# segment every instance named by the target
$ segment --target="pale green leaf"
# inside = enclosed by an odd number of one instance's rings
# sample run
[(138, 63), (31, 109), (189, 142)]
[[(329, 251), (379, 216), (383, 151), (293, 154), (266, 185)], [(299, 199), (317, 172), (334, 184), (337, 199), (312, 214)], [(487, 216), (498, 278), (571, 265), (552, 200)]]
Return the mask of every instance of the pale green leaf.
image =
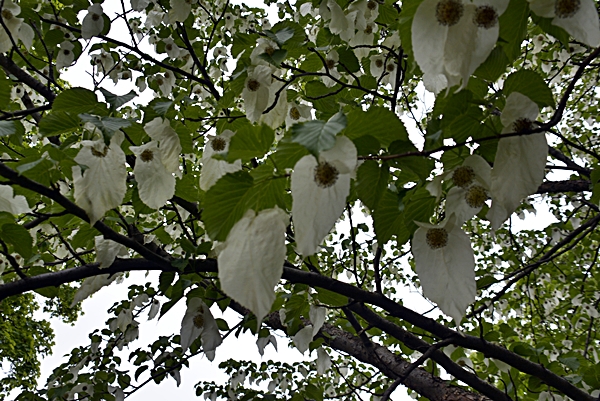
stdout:
[(321, 152), (332, 148), (336, 141), (336, 135), (343, 130), (346, 126), (347, 121), (346, 116), (339, 111), (326, 122), (315, 120), (297, 124), (292, 127), (292, 141), (301, 144), (313, 154), (317, 155)]

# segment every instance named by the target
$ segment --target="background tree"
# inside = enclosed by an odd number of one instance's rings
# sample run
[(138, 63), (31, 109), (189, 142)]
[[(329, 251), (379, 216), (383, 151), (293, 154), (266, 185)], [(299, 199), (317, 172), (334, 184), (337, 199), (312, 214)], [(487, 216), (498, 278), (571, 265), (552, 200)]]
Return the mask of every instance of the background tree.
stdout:
[[(20, 388), (19, 400), (62, 399), (123, 400), (148, 383), (178, 378), (190, 359), (202, 353), (212, 361), (224, 336), (249, 331), (263, 350), (277, 332), (287, 335), (300, 351), (316, 350), (317, 359), (298, 364), (229, 361), (220, 365), (231, 378), (228, 383), (195, 382), (197, 394), (212, 399), (386, 399), (401, 384), (419, 398), (434, 400), (595, 400), (600, 394), (599, 342), (597, 337), (599, 188), (598, 91), (600, 40), (597, 4), (594, 0), (426, 0), (422, 1), (314, 0), (276, 3), (277, 17), (267, 18), (267, 6), (232, 5), (229, 1), (132, 0), (128, 2), (73, 0), (0, 2), (0, 177), (0, 275), (0, 358), (12, 368), (0, 382), (3, 393)], [(68, 322), (76, 322), (82, 300), (131, 271), (160, 271), (159, 282), (131, 286), (127, 299), (116, 301), (105, 329), (90, 334), (90, 345), (76, 348), (43, 385), (36, 386), (40, 358), (52, 349), (50, 325), (32, 316), (39, 308)], [(177, 302), (187, 305), (181, 329), (148, 345), (137, 342), (140, 321), (166, 315)], [(422, 314), (402, 302), (403, 294), (416, 285), (432, 303), (432, 310)], [(556, 220), (535, 223), (544, 229), (514, 230), (516, 216), (535, 222), (535, 210), (549, 210)], [(88, 62), (89, 88), (69, 84), (69, 67)], [(213, 314), (230, 308), (241, 316), (233, 328)], [(128, 347), (134, 369), (126, 369), (116, 350)]]

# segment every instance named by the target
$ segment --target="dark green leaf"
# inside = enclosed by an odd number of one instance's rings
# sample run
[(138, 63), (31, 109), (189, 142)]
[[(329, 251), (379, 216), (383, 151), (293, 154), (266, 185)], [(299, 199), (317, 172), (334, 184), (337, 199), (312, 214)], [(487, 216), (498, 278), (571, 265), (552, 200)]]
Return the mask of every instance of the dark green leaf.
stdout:
[(53, 136), (68, 132), (76, 131), (81, 125), (81, 121), (78, 116), (70, 113), (62, 112), (52, 112), (44, 117), (40, 122), (40, 133), (45, 136)]
[(104, 88), (100, 88), (100, 90), (104, 96), (107, 102), (111, 105), (113, 109), (117, 109), (128, 102), (133, 99), (138, 95), (135, 91), (131, 90), (128, 94), (122, 95), (121, 96), (113, 94)]
[(365, 135), (370, 135), (377, 139), (383, 147), (388, 147), (391, 142), (398, 140), (408, 141), (408, 134), (401, 120), (391, 111), (382, 107), (374, 106), (365, 112), (359, 109), (355, 109), (348, 114), (348, 123), (344, 134), (353, 140)]
[(99, 104), (98, 100), (94, 92), (84, 88), (71, 88), (60, 93), (53, 102), (52, 107), (53, 112), (67, 112), (77, 114), (89, 112), (95, 109)]
[(229, 163), (242, 158), (243, 161), (248, 161), (253, 158), (261, 158), (269, 151), (274, 140), (274, 131), (269, 127), (265, 125), (256, 126), (250, 124), (246, 124), (238, 129), (236, 133), (231, 139), (227, 156)]
[(21, 225), (9, 223), (3, 225), (1, 231), (3, 240), (7, 243), (12, 245), (15, 252), (19, 253), (23, 258), (28, 259), (32, 256), (33, 239), (28, 230)]
[(359, 198), (369, 209), (373, 210), (377, 209), (377, 205), (381, 197), (387, 189), (389, 174), (389, 167), (384, 163), (381, 167), (376, 161), (370, 160), (366, 160), (359, 168), (357, 173), (356, 190)]
[(377, 207), (373, 213), (374, 227), (378, 242), (380, 246), (384, 245), (391, 239), (393, 235), (396, 235), (398, 244), (402, 244), (410, 238), (410, 234), (406, 228), (402, 211), (400, 209), (400, 203), (397, 194), (389, 190), (386, 190), (379, 201)]
[(519, 92), (528, 97), (537, 104), (541, 108), (548, 106), (554, 107), (554, 98), (550, 89), (542, 77), (534, 71), (524, 69), (517, 71), (508, 76), (505, 82), (503, 91), (506, 96), (513, 92)]

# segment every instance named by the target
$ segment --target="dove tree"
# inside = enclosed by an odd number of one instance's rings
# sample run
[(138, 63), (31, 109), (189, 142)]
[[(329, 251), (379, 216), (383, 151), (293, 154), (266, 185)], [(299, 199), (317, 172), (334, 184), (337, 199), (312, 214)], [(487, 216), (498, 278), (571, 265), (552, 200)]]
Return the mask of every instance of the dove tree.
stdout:
[[(599, 282), (600, 164), (599, 109), (600, 27), (596, 0), (305, 0), (240, 4), (224, 0), (135, 0), (116, 2), (97, 0), (3, 0), (0, 4), (0, 272), (0, 391), (22, 400), (133, 400), (144, 385), (180, 379), (192, 358), (214, 359), (225, 336), (254, 335), (259, 352), (282, 337), (306, 356), (302, 363), (229, 360), (218, 365), (230, 378), (225, 382), (181, 382), (209, 400), (388, 400), (400, 385), (415, 398), (433, 400), (597, 400), (600, 393)], [(50, 316), (76, 325), (86, 298), (115, 286), (132, 271), (156, 272), (158, 279), (130, 286), (127, 298), (115, 300), (103, 329), (90, 334), (87, 345), (74, 348), (44, 381), (38, 379), (41, 359), (52, 351), (53, 339)], [(181, 326), (147, 344), (138, 340), (142, 322), (183, 311)], [(237, 322), (220, 318), (227, 309), (236, 312)]]

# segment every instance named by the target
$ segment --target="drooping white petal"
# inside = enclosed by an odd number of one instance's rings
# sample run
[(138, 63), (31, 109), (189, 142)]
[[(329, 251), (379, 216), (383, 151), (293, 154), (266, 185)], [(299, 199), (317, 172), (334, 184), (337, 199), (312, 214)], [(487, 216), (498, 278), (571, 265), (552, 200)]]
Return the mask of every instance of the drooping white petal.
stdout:
[[(311, 155), (305, 156), (297, 162), (291, 177), (291, 186), (293, 202), (292, 215), (295, 231), (295, 236), (298, 252), (304, 256), (312, 255), (328, 233), (344, 210), (349, 192), (351, 174), (356, 166), (357, 158), (356, 148), (348, 138), (341, 136), (336, 138), (336, 143), (333, 148), (320, 154), (320, 163)], [(319, 182), (317, 175), (318, 168), (327, 165), (337, 173), (336, 177), (326, 182)]]
[(127, 189), (126, 180), (127, 173), (125, 163), (125, 155), (119, 146), (123, 139), (123, 132), (117, 131), (111, 139), (110, 146), (106, 146), (102, 139), (95, 141), (82, 141), (82, 147), (74, 160), (79, 164), (88, 168), (84, 171), (78, 166), (74, 166), (72, 170), (75, 190), (74, 195), (76, 204), (85, 210), (89, 217), (91, 226), (109, 210), (120, 205), (125, 195)]
[(491, 172), (492, 170), (488, 162), (482, 157), (478, 155), (473, 154), (466, 158), (462, 165), (467, 166), (472, 168), (475, 174), (475, 180), (484, 187), (489, 189), (491, 184)]
[(188, 300), (186, 312), (182, 321), (180, 336), (180, 342), (184, 353), (198, 337), (202, 335), (202, 347), (208, 359), (212, 361), (214, 358), (216, 348), (223, 342), (219, 332), (216, 322), (208, 306), (203, 302), (201, 298), (193, 298)]
[(222, 338), (219, 331), (216, 321), (213, 316), (209, 308), (205, 303), (201, 306), (203, 310), (204, 326), (201, 334), (203, 351), (207, 357), (208, 361), (213, 361), (215, 356), (215, 351), (218, 346), (222, 343)]
[[(443, 313), (453, 318), (458, 326), (469, 304), (475, 301), (476, 289), (476, 283), (474, 269), (475, 265), (474, 256), (469, 237), (454, 221), (455, 217), (452, 216), (437, 226), (424, 225), (416, 230), (411, 244), (417, 273), (423, 289), (423, 294), (438, 305)], [(445, 230), (447, 236), (445, 245), (440, 237), (428, 240), (428, 230)]]
[(478, 36), (478, 28), (473, 22), (476, 7), (472, 4), (464, 4), (464, 14), (456, 24), (448, 28), (448, 32), (444, 50), (444, 64), (447, 72), (446, 76), (450, 82), (449, 76), (457, 76), (461, 78), (464, 87), (470, 75), (471, 60), (476, 51), (476, 40)]
[(161, 117), (157, 117), (145, 125), (144, 128), (151, 139), (159, 142), (159, 147), (161, 151), (161, 159), (167, 171), (171, 173), (180, 174), (179, 166), (180, 168), (179, 156), (182, 149), (179, 137), (174, 129), (171, 127), (168, 119), (163, 120)]
[(162, 152), (155, 140), (141, 146), (131, 146), (130, 149), (136, 156), (136, 161), (134, 169), (135, 178), (138, 184), (138, 188), (140, 199), (148, 206), (154, 209), (158, 209), (166, 204), (167, 201), (173, 197), (175, 190), (175, 177), (166, 168), (162, 161)]
[(322, 307), (311, 305), (309, 312), (309, 318), (313, 325), (313, 331), (312, 333), (313, 337), (316, 335), (323, 325), (325, 321), (326, 313), (326, 308)]
[[(491, 177), (491, 196), (493, 200), (492, 205), (486, 217), (491, 221), (493, 230), (498, 229), (502, 224), (516, 209), (524, 198), (536, 192), (543, 180), (548, 148), (544, 133), (537, 134), (503, 138), (499, 141)], [(501, 120), (504, 126), (503, 133), (513, 132), (519, 128), (514, 126), (518, 120), (523, 119), (533, 122), (537, 117), (539, 109), (536, 104), (527, 97), (518, 92), (513, 92), (508, 96)]]
[(104, 27), (103, 10), (101, 4), (95, 3), (88, 8), (88, 14), (84, 18), (82, 22), (81, 32), (83, 39), (89, 39), (101, 33)]
[(0, 211), (7, 212), (12, 214), (17, 215), (25, 213), (30, 213), (31, 210), (26, 199), (23, 195), (18, 195), (14, 196), (14, 192), (12, 187), (8, 185), (0, 185)]
[(411, 26), (412, 40), (412, 44), (415, 60), (424, 74), (432, 74), (436, 76), (442, 71), (441, 66), (443, 62), (445, 44), (448, 33), (448, 27), (442, 25), (437, 21), (436, 14), (436, 6), (439, 0), (424, 0), (417, 9)]
[(482, 206), (476, 207), (472, 207), (464, 200), (468, 190), (458, 187), (453, 187), (448, 192), (446, 197), (445, 210), (447, 214), (455, 213), (456, 219), (456, 224), (461, 225), (465, 222), (473, 217), (481, 210)]
[(328, 371), (332, 364), (331, 360), (326, 350), (321, 347), (320, 346), (317, 350), (317, 373), (318, 375), (322, 375), (326, 372)]
[(593, 0), (580, 0), (580, 7), (574, 15), (566, 18), (562, 18), (557, 16), (553, 19), (552, 24), (556, 25), (564, 29), (576, 39), (592, 47), (596, 47), (600, 45), (600, 25), (599, 18), (595, 3)]
[(334, 34), (339, 34), (344, 31), (348, 30), (348, 21), (343, 11), (340, 7), (335, 0), (327, 0), (327, 6), (331, 14), (331, 19), (329, 25), (330, 31)]
[(117, 256), (127, 256), (127, 248), (123, 245), (115, 241), (106, 239), (102, 236), (97, 236), (93, 239), (95, 240), (96, 260), (99, 264), (99, 268), (101, 269), (110, 267), (113, 263)]
[(27, 49), (29, 50), (31, 48), (35, 34), (33, 29), (30, 25), (26, 24), (21, 24), (21, 25), (18, 32), (18, 37), (26, 48)]
[(312, 325), (307, 325), (298, 331), (292, 338), (293, 342), (299, 351), (303, 354), (308, 350), (310, 342), (311, 342), (313, 337), (312, 332)]
[(230, 130), (224, 130), (222, 133), (209, 139), (205, 146), (201, 160), (202, 166), (199, 183), (202, 190), (207, 191), (211, 187), (223, 176), (228, 173), (233, 173), (242, 169), (241, 160), (237, 160), (233, 163), (229, 163), (224, 160), (213, 158), (213, 155), (225, 155), (228, 151), (230, 142), (235, 133)]
[(277, 344), (276, 337), (271, 334), (267, 335), (269, 336), (258, 338), (256, 342), (258, 348), (259, 354), (262, 356), (260, 357), (264, 356), (264, 351), (265, 347), (269, 344), (272, 344), (276, 351), (277, 351)]
[(492, 183), (491, 192), (493, 203), (486, 217), (490, 220), (493, 230), (498, 229), (502, 224), (516, 209), (524, 198), (536, 192), (543, 180), (548, 148), (546, 137), (542, 132), (538, 134), (504, 138), (499, 141), (494, 166), (492, 170)]
[(73, 301), (71, 305), (72, 307), (78, 303), (85, 299), (105, 286), (107, 286), (121, 276), (121, 274), (116, 274), (111, 276), (107, 274), (87, 278), (83, 281), (80, 287), (75, 294)]
[[(287, 113), (287, 92), (284, 88), (279, 94), (274, 108), (265, 114), (261, 114), (259, 121), (267, 125), (273, 129), (277, 128), (285, 121)], [(284, 84), (278, 81), (276, 81), (269, 89), (269, 94), (268, 105), (275, 103), (275, 97), (277, 92)]]
[(191, 11), (191, 1), (174, 0), (170, 0), (169, 20), (172, 24), (176, 22), (182, 22), (186, 20), (189, 15)]
[(271, 75), (272, 71), (271, 67), (266, 65), (258, 65), (249, 72), (242, 93), (242, 97), (244, 101), (244, 106), (246, 113), (246, 117), (253, 123), (259, 120), (263, 112), (269, 105), (270, 88), (272, 81)]
[(200, 176), (200, 188), (204, 191), (208, 191), (220, 178), (229, 173), (233, 173), (242, 170), (241, 160), (237, 160), (233, 163), (229, 163), (225, 160), (209, 159), (203, 163), (203, 165)]
[(555, 16), (555, 8), (556, 0), (528, 0), (530, 9), (536, 14), (541, 17), (547, 18), (551, 18)]
[(264, 210), (257, 214), (251, 209), (232, 228), (218, 257), (219, 275), (222, 290), (229, 296), (253, 312), (259, 324), (270, 310), (275, 297), (274, 288), (281, 277), (286, 253), (285, 238), (285, 231), (289, 221), (287, 214), (277, 207)]
[(521, 118), (527, 119), (534, 122), (539, 113), (539, 108), (535, 102), (534, 102), (526, 96), (519, 92), (513, 92), (507, 97), (504, 109), (502, 110), (501, 119), (502, 124), (505, 128), (503, 129), (502, 133), (514, 132), (515, 131), (513, 126), (514, 122)]

